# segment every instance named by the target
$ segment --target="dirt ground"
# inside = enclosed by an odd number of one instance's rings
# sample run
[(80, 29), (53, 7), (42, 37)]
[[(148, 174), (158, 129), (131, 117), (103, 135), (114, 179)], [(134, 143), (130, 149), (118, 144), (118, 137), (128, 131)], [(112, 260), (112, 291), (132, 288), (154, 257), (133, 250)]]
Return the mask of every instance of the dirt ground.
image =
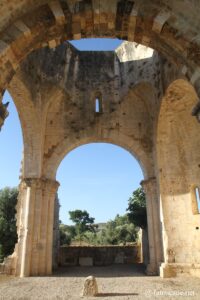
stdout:
[(115, 266), (103, 267), (72, 267), (61, 269), (49, 277), (40, 277), (16, 278), (0, 275), (0, 300), (5, 300), (9, 299), (16, 300), (38, 300), (36, 299), (52, 300), (56, 299), (61, 300), (71, 300), (84, 299), (80, 296), (82, 290), (85, 278), (90, 275), (94, 275), (96, 277), (99, 289), (99, 293), (97, 297), (92, 297), (89, 299), (116, 300), (120, 299), (124, 300), (131, 299), (158, 299), (200, 299), (200, 278), (190, 277), (179, 277), (171, 279), (162, 279), (157, 276), (145, 276), (143, 267), (140, 265), (113, 265)]

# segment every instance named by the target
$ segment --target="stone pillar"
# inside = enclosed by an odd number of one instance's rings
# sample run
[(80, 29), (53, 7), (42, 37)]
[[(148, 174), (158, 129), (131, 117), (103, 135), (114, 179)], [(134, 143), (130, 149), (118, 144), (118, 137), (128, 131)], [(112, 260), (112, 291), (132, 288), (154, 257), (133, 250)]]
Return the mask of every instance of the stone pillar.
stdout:
[(53, 237), (54, 211), (55, 198), (57, 189), (59, 185), (58, 182), (42, 178), (29, 178), (23, 180), (20, 185), (19, 192), (19, 198), (17, 208), (18, 243), (16, 245), (14, 254), (12, 255), (13, 259), (12, 264), (12, 273), (18, 276), (23, 277), (27, 276), (48, 275), (52, 273), (52, 259)]
[(60, 244), (60, 239), (59, 222), (59, 213), (60, 207), (58, 195), (57, 193), (55, 199), (54, 217), (53, 235), (53, 269), (57, 269), (58, 265), (58, 260)]
[[(200, 277), (200, 242), (199, 233), (200, 215), (197, 209), (196, 213), (193, 207), (198, 207), (195, 189), (195, 187), (199, 186), (198, 182), (199, 180), (199, 173), (195, 173), (193, 164), (186, 175), (183, 171), (182, 175), (172, 176), (171, 174), (160, 179), (161, 183), (162, 211), (163, 211), (162, 220), (162, 228), (164, 261), (160, 267), (160, 277), (167, 278), (187, 275)], [(196, 183), (190, 184), (189, 179), (191, 169), (196, 177)]]
[(146, 229), (142, 229), (142, 247), (141, 245), (142, 251), (142, 261), (145, 266), (147, 266), (149, 263), (149, 247), (148, 236), (147, 227)]
[(148, 231), (149, 251), (149, 263), (148, 263), (146, 271), (147, 275), (155, 275), (159, 274), (159, 267), (161, 263), (162, 259), (162, 246), (161, 231), (159, 207), (158, 195), (157, 190), (157, 185), (156, 178), (153, 177), (148, 179), (141, 182), (141, 184), (144, 190), (146, 196), (147, 216)]

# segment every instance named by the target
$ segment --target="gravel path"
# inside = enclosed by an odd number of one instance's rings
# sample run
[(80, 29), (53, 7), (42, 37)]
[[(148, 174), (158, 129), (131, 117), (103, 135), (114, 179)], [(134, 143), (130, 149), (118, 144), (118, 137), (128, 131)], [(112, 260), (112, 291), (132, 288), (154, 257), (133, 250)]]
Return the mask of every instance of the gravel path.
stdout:
[(113, 265), (115, 266), (103, 267), (81, 267), (71, 267), (60, 270), (50, 277), (14, 278), (12, 277), (0, 276), (0, 300), (35, 300), (39, 299), (46, 300), (52, 300), (56, 299), (61, 300), (73, 300), (82, 299), (82, 297), (80, 296), (85, 278), (90, 275), (96, 276), (97, 281), (99, 288), (99, 294), (97, 298), (92, 297), (89, 299), (116, 300), (120, 299), (124, 300), (149, 299), (196, 299), (200, 300), (200, 278), (190, 277), (181, 277), (170, 279), (162, 279), (157, 276), (151, 277), (144, 274), (143, 266), (137, 265)]

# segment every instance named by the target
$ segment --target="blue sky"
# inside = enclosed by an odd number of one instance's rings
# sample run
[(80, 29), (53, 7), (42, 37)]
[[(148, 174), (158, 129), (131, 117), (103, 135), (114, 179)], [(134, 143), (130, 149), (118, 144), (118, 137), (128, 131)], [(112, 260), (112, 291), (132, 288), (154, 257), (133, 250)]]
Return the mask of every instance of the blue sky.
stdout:
[(85, 39), (70, 41), (71, 44), (78, 49), (82, 51), (89, 51), (87, 50), (96, 51), (112, 51), (116, 49), (122, 42), (122, 40), (117, 39), (113, 39), (95, 38), (91, 38), (89, 39)]
[[(128, 199), (132, 193), (138, 186), (143, 177), (141, 169), (138, 163), (130, 153), (118, 146), (109, 144), (96, 143), (81, 146), (69, 153), (62, 162), (58, 170), (57, 179), (61, 185), (58, 192), (61, 206), (60, 213), (60, 219), (65, 223), (70, 223), (68, 216), (68, 211), (76, 209), (86, 209), (95, 220), (97, 222), (105, 222), (113, 218), (118, 214), (124, 214), (127, 207)], [(10, 101), (9, 110), (10, 114), (5, 123), (0, 134), (0, 141), (1, 145), (0, 150), (0, 188), (7, 186), (17, 186), (19, 182), (19, 173), (23, 147), (22, 135), (18, 115), (15, 107), (9, 94), (6, 92), (4, 98), (4, 102)], [(79, 41), (78, 48), (86, 50), (114, 50), (121, 42), (117, 40), (92, 39), (88, 40)], [(78, 42), (76, 40), (76, 48)]]

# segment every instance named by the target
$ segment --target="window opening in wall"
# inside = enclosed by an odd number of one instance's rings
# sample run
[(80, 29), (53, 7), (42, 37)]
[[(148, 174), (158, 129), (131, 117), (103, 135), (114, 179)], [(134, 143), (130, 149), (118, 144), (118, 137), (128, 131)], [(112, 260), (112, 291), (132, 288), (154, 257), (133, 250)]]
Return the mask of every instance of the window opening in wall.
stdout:
[(96, 98), (95, 101), (95, 111), (96, 113), (100, 113), (101, 111), (101, 102), (99, 98)]
[(196, 209), (197, 213), (200, 213), (200, 188), (199, 187), (195, 187), (195, 193), (196, 199), (197, 211)]

